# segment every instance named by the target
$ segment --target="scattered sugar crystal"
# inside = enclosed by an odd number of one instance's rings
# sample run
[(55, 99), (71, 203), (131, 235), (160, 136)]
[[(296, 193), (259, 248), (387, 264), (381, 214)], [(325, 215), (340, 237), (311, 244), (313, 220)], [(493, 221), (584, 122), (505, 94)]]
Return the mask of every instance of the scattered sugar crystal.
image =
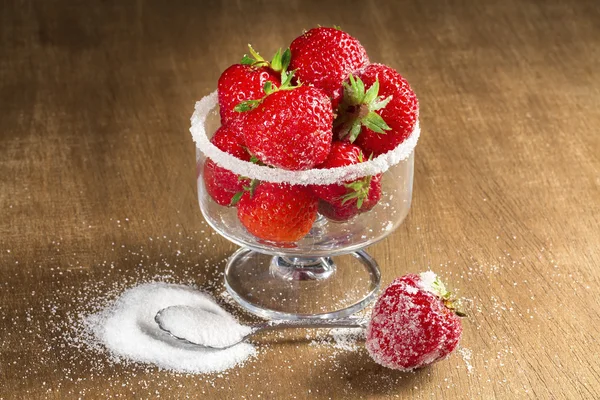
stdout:
[(359, 346), (359, 341), (364, 341), (365, 337), (365, 332), (364, 328), (336, 328), (332, 329), (330, 333), (333, 338), (335, 342), (334, 347), (343, 350), (350, 351), (354, 351), (358, 350)]
[(471, 365), (472, 352), (470, 349), (462, 347), (461, 346), (458, 350), (459, 353), (462, 357), (465, 363), (467, 368), (467, 373), (471, 373), (473, 369), (472, 363)]

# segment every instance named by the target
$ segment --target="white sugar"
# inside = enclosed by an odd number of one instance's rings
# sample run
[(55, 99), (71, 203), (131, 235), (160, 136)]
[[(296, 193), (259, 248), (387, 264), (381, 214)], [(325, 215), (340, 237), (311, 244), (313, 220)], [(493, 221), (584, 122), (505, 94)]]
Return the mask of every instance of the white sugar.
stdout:
[(434, 286), (434, 284), (437, 278), (437, 275), (432, 271), (427, 271), (419, 274), (420, 278), (420, 280), (418, 284), (420, 288), (429, 292), (434, 293), (435, 293)]
[(118, 360), (131, 361), (156, 365), (160, 368), (178, 372), (195, 373), (207, 373), (224, 371), (244, 361), (256, 353), (255, 348), (246, 342), (225, 350), (212, 350), (190, 345), (173, 338), (159, 328), (154, 319), (157, 312), (168, 307), (178, 305), (201, 308), (224, 318), (233, 318), (208, 295), (186, 286), (162, 283), (148, 283), (126, 290), (115, 302), (98, 313), (87, 317), (85, 323), (97, 341), (101, 344)]
[(200, 308), (192, 306), (180, 306), (178, 305), (169, 307), (161, 311), (157, 318), (161, 327), (165, 329), (175, 336), (179, 338), (185, 339), (193, 343), (200, 344), (206, 346), (220, 348), (230, 346), (240, 341), (245, 336), (252, 332), (252, 328), (239, 324), (230, 314), (219, 314)]
[(471, 371), (472, 373), (473, 367), (471, 363), (472, 355), (472, 351), (467, 348), (461, 347), (457, 349), (459, 353), (462, 357), (465, 363), (467, 370), (467, 371), (470, 375)]
[(191, 118), (191, 126), (190, 131), (198, 149), (207, 157), (211, 159), (218, 165), (239, 175), (267, 182), (297, 184), (302, 185), (315, 184), (322, 185), (342, 182), (383, 173), (391, 167), (408, 158), (412, 153), (417, 144), (420, 133), (420, 127), (418, 121), (409, 137), (394, 149), (373, 159), (362, 163), (328, 169), (314, 169), (302, 171), (292, 171), (258, 165), (238, 159), (232, 155), (222, 151), (210, 142), (205, 127), (205, 123), (208, 115), (217, 105), (217, 92), (215, 91), (196, 103), (194, 112)]
[(335, 342), (334, 347), (341, 350), (352, 351), (357, 351), (359, 348), (359, 342), (364, 341), (365, 337), (365, 332), (364, 328), (336, 328), (332, 329), (330, 333), (333, 338)]

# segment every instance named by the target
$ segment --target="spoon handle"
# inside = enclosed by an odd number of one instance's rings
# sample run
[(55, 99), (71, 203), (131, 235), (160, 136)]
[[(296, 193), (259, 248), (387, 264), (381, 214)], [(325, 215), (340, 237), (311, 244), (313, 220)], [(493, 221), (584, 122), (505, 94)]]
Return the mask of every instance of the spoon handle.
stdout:
[(271, 320), (257, 326), (257, 330), (263, 331), (264, 330), (275, 330), (293, 328), (362, 328), (366, 326), (367, 322), (366, 320), (357, 318), (345, 318), (343, 319), (311, 319), (289, 320)]

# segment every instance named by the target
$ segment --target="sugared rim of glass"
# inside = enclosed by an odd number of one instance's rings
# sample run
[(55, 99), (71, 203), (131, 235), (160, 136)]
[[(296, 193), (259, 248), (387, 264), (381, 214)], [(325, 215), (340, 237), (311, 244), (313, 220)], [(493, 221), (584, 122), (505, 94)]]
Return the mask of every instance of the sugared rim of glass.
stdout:
[(194, 112), (191, 118), (191, 126), (190, 131), (198, 149), (207, 157), (220, 166), (236, 174), (250, 178), (268, 182), (307, 185), (311, 184), (318, 185), (323, 185), (353, 180), (364, 177), (383, 173), (391, 167), (408, 158), (412, 153), (417, 143), (420, 133), (420, 129), (418, 120), (408, 138), (394, 149), (386, 153), (364, 162), (347, 166), (328, 169), (313, 169), (301, 171), (293, 171), (254, 164), (237, 158), (221, 150), (211, 143), (207, 135), (205, 124), (208, 115), (217, 105), (217, 90), (196, 103)]

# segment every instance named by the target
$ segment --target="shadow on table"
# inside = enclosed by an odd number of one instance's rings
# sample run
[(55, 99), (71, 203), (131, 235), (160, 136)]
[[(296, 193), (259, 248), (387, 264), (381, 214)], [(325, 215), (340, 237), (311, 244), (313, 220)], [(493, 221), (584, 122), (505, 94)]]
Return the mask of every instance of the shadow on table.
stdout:
[(329, 363), (321, 363), (319, 368), (313, 368), (309, 380), (311, 388), (318, 389), (320, 393), (326, 393), (331, 390), (331, 380), (325, 376), (333, 376), (344, 380), (349, 394), (362, 395), (366, 397), (382, 395), (394, 395), (413, 390), (415, 386), (420, 386), (429, 376), (427, 369), (418, 370), (414, 372), (402, 372), (380, 366), (374, 362), (364, 348), (357, 352), (346, 352), (335, 355), (333, 368)]

